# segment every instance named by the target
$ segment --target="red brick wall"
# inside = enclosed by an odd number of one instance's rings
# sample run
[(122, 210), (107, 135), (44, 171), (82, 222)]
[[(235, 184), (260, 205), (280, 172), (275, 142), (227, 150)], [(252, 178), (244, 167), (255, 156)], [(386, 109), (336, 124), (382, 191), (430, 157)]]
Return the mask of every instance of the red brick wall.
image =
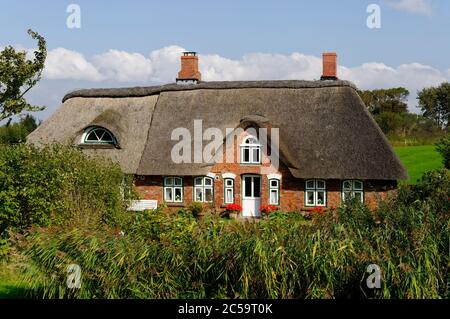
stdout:
[[(311, 208), (305, 206), (304, 190), (306, 180), (294, 178), (289, 174), (283, 174), (280, 185), (280, 206), (283, 211), (295, 211), (308, 210)], [(364, 201), (370, 208), (374, 209), (380, 199), (386, 198), (388, 194), (396, 189), (396, 181), (364, 180)], [(159, 204), (163, 202), (163, 177), (159, 176), (139, 176), (136, 182), (136, 186), (139, 193), (143, 199), (150, 199), (157, 200)], [(341, 194), (342, 180), (326, 180), (327, 192), (327, 207), (338, 207), (341, 203)], [(214, 205), (217, 210), (223, 210), (224, 206), (224, 182), (222, 176), (218, 173), (219, 179), (214, 179)], [(172, 203), (168, 206), (180, 207), (189, 205), (193, 200), (193, 176), (183, 176), (184, 190), (184, 199), (183, 203)], [(235, 192), (235, 202), (241, 204), (241, 174), (255, 173), (248, 169), (244, 169), (239, 172), (234, 172), (236, 176), (234, 188)], [(265, 205), (269, 204), (269, 197), (268, 180), (266, 176), (262, 176), (262, 195), (261, 204)]]
[[(235, 203), (241, 204), (241, 176), (245, 174), (256, 174), (262, 176), (261, 205), (265, 205), (269, 204), (269, 188), (267, 175), (273, 173), (282, 175), (280, 183), (280, 206), (283, 211), (298, 211), (312, 209), (305, 206), (305, 180), (293, 177), (288, 168), (281, 162), (280, 167), (276, 168), (272, 166), (266, 154), (262, 154), (262, 165), (244, 165), (240, 164), (239, 153), (239, 147), (234, 147), (234, 158), (237, 159), (234, 163), (217, 163), (211, 168), (210, 172), (215, 174), (219, 178), (214, 179), (214, 206), (217, 210), (221, 210), (225, 207), (224, 200), (224, 180), (221, 175), (224, 173), (232, 173), (236, 175), (234, 182)], [(388, 193), (396, 189), (397, 181), (389, 181), (368, 180), (364, 181), (364, 201), (372, 209), (376, 207), (379, 200), (386, 197)], [(163, 202), (163, 176), (138, 176), (136, 182), (136, 186), (143, 199), (150, 199), (157, 200), (159, 204)], [(338, 207), (341, 203), (342, 180), (326, 180), (327, 200), (327, 207)], [(193, 200), (193, 176), (183, 176), (184, 192), (184, 203), (168, 204), (175, 208), (189, 205)], [(246, 134), (245, 132), (236, 139), (239, 146)]]

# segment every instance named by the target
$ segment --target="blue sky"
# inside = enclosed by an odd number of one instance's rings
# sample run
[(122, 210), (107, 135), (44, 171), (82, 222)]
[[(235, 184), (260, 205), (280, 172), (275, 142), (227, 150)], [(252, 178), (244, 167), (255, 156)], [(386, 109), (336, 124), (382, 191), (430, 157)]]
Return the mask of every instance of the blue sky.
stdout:
[[(353, 81), (362, 88), (402, 85), (411, 89), (410, 109), (414, 111), (415, 90), (450, 79), (450, 2), (437, 0), (323, 1), (161, 1), (49, 1), (0, 0), (0, 46), (11, 45), (30, 49), (35, 45), (25, 32), (30, 26), (46, 38), (49, 50), (48, 67), (41, 84), (31, 92), (29, 98), (34, 103), (48, 105), (48, 110), (37, 116), (44, 119), (53, 112), (66, 91), (83, 87), (146, 85), (171, 81), (176, 77), (178, 53), (183, 49), (199, 51), (202, 71), (207, 80), (276, 79), (288, 78), (313, 79), (321, 76), (317, 69), (321, 53), (325, 51), (336, 51), (342, 68), (339, 76)], [(81, 7), (81, 29), (70, 29), (66, 27), (67, 7), (72, 2)], [(370, 29), (366, 26), (367, 6), (372, 3), (381, 6), (381, 29)]]

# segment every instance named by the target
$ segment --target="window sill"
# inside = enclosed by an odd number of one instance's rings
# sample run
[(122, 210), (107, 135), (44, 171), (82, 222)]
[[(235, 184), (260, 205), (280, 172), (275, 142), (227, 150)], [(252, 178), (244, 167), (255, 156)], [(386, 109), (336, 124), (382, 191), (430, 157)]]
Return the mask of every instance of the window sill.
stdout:
[(80, 144), (76, 146), (82, 149), (119, 149), (121, 148), (117, 145), (107, 144)]
[(166, 202), (167, 206), (170, 207), (183, 207), (186, 205), (182, 202), (169, 202), (171, 203)]

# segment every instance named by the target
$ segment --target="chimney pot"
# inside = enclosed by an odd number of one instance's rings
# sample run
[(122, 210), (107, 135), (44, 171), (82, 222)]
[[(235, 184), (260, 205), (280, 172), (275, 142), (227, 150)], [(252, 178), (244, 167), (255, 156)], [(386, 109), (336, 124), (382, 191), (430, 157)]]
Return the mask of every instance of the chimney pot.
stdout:
[(337, 54), (334, 52), (326, 52), (322, 54), (323, 58), (323, 72), (321, 78), (321, 80), (337, 80)]
[(198, 57), (196, 52), (183, 52), (183, 55), (181, 57), (181, 70), (178, 72), (178, 76), (175, 81), (179, 84), (195, 84), (201, 80), (201, 74), (198, 67)]

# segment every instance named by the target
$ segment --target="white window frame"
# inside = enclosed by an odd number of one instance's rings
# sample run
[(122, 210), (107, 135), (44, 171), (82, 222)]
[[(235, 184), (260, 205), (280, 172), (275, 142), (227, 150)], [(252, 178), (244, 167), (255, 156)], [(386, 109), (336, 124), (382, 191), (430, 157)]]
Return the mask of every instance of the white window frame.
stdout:
[[(279, 205), (280, 203), (280, 181), (281, 180), (272, 178), (270, 179), (269, 180), (269, 204), (272, 205)], [(273, 202), (272, 199), (272, 193), (276, 193), (276, 202)], [(271, 182), (275, 182), (276, 184), (274, 187)]]
[[(262, 163), (262, 158), (261, 145), (258, 140), (256, 136), (252, 135), (249, 135), (245, 137), (240, 146), (240, 163), (243, 164), (249, 164), (258, 165)], [(249, 160), (247, 161), (244, 160), (244, 154), (245, 150), (248, 150), (249, 154)], [(254, 144), (250, 144), (246, 142), (251, 139), (253, 139), (257, 142)], [(256, 150), (258, 161), (254, 160), (255, 150)]]
[[(213, 202), (214, 198), (214, 179), (210, 177), (206, 176), (203, 176), (199, 177), (195, 177), (193, 181), (193, 200), (197, 202), (206, 202), (204, 203), (210, 202), (208, 203)], [(205, 195), (206, 191), (207, 190), (211, 189), (211, 201), (206, 201)], [(197, 189), (201, 190), (201, 200), (198, 200), (196, 197)], [(211, 181), (211, 185), (207, 185), (206, 181), (208, 180)], [(198, 184), (197, 185), (197, 181), (202, 181)]]
[[(224, 203), (226, 204), (230, 204), (235, 203), (234, 186), (234, 179), (230, 178), (224, 178)], [(230, 191), (231, 193), (231, 201), (228, 201), (228, 199), (227, 192)]]
[[(361, 197), (361, 203), (364, 203), (364, 185), (363, 181), (359, 180), (344, 180), (342, 183), (342, 201), (344, 202), (346, 201), (345, 196), (346, 192), (350, 194), (351, 198), (354, 198), (356, 193), (357, 193), (361, 194), (360, 199)], [(345, 185), (346, 183), (350, 183), (350, 187), (346, 187)], [(361, 187), (357, 187), (357, 183), (360, 183)]]
[[(117, 141), (113, 133), (107, 129), (103, 127), (99, 126), (92, 126), (87, 128), (86, 128), (82, 136), (81, 142), (82, 144), (97, 145), (113, 145), (117, 144)], [(87, 138), (91, 133), (96, 135), (94, 136), (96, 136), (98, 140), (96, 141), (88, 141)], [(112, 140), (103, 141), (101, 140), (106, 132), (108, 134), (110, 135)], [(96, 133), (101, 131), (103, 131), (100, 136)]]
[[(327, 204), (327, 199), (326, 182), (325, 180), (317, 179), (314, 179), (310, 180), (306, 180), (305, 183), (305, 197), (304, 195), (305, 202), (305, 206), (310, 207), (325, 207)], [(324, 195), (324, 203), (322, 204), (318, 204), (318, 193), (323, 191)], [(311, 193), (309, 192), (314, 192), (313, 201), (315, 201), (311, 204), (308, 203), (308, 193)], [(322, 188), (318, 186), (319, 182), (324, 184)], [(313, 182), (313, 187), (307, 185)]]
[[(174, 176), (164, 177), (163, 195), (164, 201), (170, 203), (182, 203), (183, 201), (184, 194), (183, 183), (183, 178), (181, 177)], [(177, 189), (180, 190), (181, 194), (181, 198), (179, 199), (175, 199), (175, 194)], [(166, 195), (167, 195), (167, 191), (170, 191), (172, 195), (172, 199), (168, 199)]]

